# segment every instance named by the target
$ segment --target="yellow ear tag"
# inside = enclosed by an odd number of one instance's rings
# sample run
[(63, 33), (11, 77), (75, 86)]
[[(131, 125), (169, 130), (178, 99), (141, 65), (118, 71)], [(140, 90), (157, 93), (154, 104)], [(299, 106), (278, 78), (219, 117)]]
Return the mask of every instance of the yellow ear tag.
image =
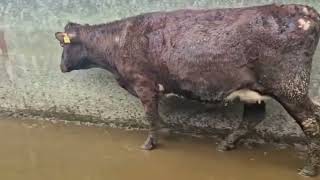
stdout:
[(63, 39), (65, 44), (67, 44), (71, 43), (69, 36), (66, 34), (64, 34), (64, 38)]

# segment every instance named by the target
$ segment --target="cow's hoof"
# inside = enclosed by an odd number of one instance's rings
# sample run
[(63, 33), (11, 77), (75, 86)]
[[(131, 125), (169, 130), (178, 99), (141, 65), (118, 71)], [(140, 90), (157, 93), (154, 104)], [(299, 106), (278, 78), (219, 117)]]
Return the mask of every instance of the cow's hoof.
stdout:
[(231, 143), (227, 143), (226, 141), (222, 141), (218, 146), (216, 149), (221, 152), (229, 151), (235, 149), (236, 148), (235, 144)]
[(156, 148), (157, 143), (155, 138), (150, 136), (149, 136), (145, 142), (141, 147), (141, 149), (146, 150), (151, 150)]
[(317, 168), (315, 167), (306, 166), (301, 170), (300, 170), (298, 174), (302, 176), (309, 177), (313, 177), (317, 175)]

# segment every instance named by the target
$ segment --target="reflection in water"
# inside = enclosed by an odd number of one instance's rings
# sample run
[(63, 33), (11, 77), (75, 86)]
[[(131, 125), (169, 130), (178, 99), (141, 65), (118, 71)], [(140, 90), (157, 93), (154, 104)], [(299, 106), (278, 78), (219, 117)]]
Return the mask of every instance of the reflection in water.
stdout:
[(221, 153), (215, 150), (215, 143), (210, 139), (205, 139), (185, 137), (171, 137), (164, 139), (162, 148), (149, 152), (140, 150), (138, 145), (143, 141), (145, 134), (141, 132), (129, 132), (111, 129), (92, 127), (86, 127), (60, 123), (56, 124), (42, 121), (28, 121), (1, 118), (0, 123), (0, 178), (7, 180), (50, 180), (70, 180), (74, 179), (81, 180), (113, 180), (122, 179), (139, 180), (143, 179), (162, 180), (166, 179), (201, 180), (269, 180), (273, 179), (290, 180), (301, 179), (295, 170), (304, 163), (298, 159), (294, 150), (279, 150), (268, 147), (255, 148), (251, 150), (243, 148), (230, 152)]

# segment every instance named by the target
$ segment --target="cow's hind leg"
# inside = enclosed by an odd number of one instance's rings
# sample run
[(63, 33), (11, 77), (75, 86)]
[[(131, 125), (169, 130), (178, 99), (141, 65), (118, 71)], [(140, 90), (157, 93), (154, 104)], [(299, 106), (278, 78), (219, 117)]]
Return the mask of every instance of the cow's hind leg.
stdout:
[(311, 101), (311, 100), (307, 95), (302, 101), (296, 102), (290, 102), (287, 100), (281, 98), (277, 99), (284, 107), (288, 112), (296, 121), (300, 126), (304, 132), (307, 138), (308, 142), (308, 156), (304, 167), (299, 174), (306, 176), (313, 176), (317, 175), (317, 167), (320, 161), (320, 134), (319, 130), (320, 120), (319, 116), (320, 110), (320, 106)]
[(236, 130), (227, 136), (227, 138), (220, 143), (217, 149), (220, 151), (225, 151), (233, 149), (236, 147), (236, 143), (242, 138), (243, 138), (251, 131), (256, 127), (256, 125), (260, 123), (265, 117), (265, 103), (261, 101), (260, 105), (259, 103), (251, 104), (244, 104), (243, 118)]

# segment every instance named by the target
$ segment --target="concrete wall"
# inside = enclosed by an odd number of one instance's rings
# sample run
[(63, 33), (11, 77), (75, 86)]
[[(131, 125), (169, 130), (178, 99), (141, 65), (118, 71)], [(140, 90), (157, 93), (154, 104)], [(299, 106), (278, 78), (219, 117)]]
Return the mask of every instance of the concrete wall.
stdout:
[[(0, 56), (0, 109), (14, 112), (23, 111), (49, 116), (58, 116), (70, 120), (105, 122), (111, 126), (132, 127), (145, 127), (142, 108), (139, 101), (120, 88), (108, 72), (97, 69), (72, 72), (68, 74), (62, 74), (59, 69), (61, 48), (54, 37), (54, 32), (63, 30), (66, 21), (73, 21), (81, 23), (101, 23), (144, 12), (187, 7), (236, 7), (274, 2), (269, 0), (253, 1), (236, 0), (226, 1), (191, 0), (167, 0), (163, 1), (143, 0), (93, 0), (89, 3), (84, 0), (64, 0), (60, 1), (48, 0), (36, 0), (32, 1), (24, 0), (1, 0), (0, 5), (0, 31), (3, 31), (9, 54)], [(210, 107), (174, 97), (161, 101), (161, 115), (169, 125), (178, 129), (216, 133), (234, 128), (240, 121), (242, 106), (238, 105), (227, 107)], [(301, 130), (276, 102), (272, 101), (268, 105), (268, 118), (256, 129), (263, 135), (270, 135), (292, 137), (301, 136)], [(320, 71), (318, 70), (320, 65), (320, 50), (318, 50), (315, 58), (312, 77), (311, 94), (316, 99), (320, 99), (319, 95)], [(308, 4), (320, 10), (320, 2), (316, 0), (311, 1), (277, 1), (281, 2), (291, 2)]]

